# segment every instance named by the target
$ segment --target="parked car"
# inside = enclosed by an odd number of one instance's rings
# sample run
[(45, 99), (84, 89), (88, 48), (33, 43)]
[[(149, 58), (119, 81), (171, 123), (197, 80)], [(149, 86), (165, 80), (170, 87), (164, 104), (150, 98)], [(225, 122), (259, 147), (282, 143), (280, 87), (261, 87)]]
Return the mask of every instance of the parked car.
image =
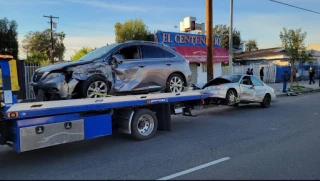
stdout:
[(114, 95), (147, 93), (160, 91), (169, 92), (182, 92), (188, 87), (191, 79), (191, 73), (188, 62), (185, 58), (173, 49), (165, 45), (153, 42), (137, 41), (128, 41), (124, 43), (117, 43), (105, 46), (95, 50), (82, 57), (79, 61), (62, 63), (46, 66), (38, 69), (32, 76), (31, 84), (38, 100), (55, 100), (77, 98), (95, 98), (105, 96), (109, 94)]
[(218, 77), (214, 79), (203, 85), (198, 84), (194, 85), (194, 89), (200, 89), (201, 92), (211, 94), (210, 99), (213, 103), (221, 104), (219, 103), (225, 104), (229, 106), (238, 106), (241, 102), (246, 104), (251, 103), (260, 103), (262, 107), (267, 108), (270, 106), (272, 100), (276, 99), (276, 96), (273, 88), (267, 85), (257, 77), (253, 75), (231, 75), (229, 76), (224, 76)]

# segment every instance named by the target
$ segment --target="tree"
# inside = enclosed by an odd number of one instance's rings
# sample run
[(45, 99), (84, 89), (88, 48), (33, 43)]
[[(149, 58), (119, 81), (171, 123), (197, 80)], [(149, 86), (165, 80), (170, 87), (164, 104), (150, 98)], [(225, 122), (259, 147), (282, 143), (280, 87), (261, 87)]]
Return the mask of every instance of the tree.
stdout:
[[(228, 50), (229, 50), (229, 27), (227, 25), (217, 24), (213, 29), (213, 34), (216, 35), (220, 35), (222, 39), (222, 47)], [(235, 49), (239, 49), (241, 42), (241, 36), (240, 31), (239, 31), (234, 28), (233, 31), (233, 48)]]
[(18, 49), (19, 49), (17, 37), (18, 34), (17, 31), (18, 26), (15, 20), (10, 21), (6, 18), (2, 18), (4, 19), (0, 19), (0, 54), (6, 54), (11, 55), (16, 59), (18, 59)]
[(141, 40), (150, 41), (152, 40), (150, 35), (151, 33), (149, 32), (147, 27), (141, 19), (131, 19), (127, 21), (126, 21), (122, 24), (119, 22), (118, 21), (115, 25), (115, 31), (116, 41), (117, 43), (121, 43), (130, 40)]
[(252, 39), (250, 39), (246, 44), (246, 51), (249, 52), (258, 50), (258, 44), (256, 40)]
[(80, 59), (80, 58), (94, 50), (96, 49), (92, 49), (88, 47), (83, 47), (79, 50), (74, 52), (76, 53), (69, 58), (73, 61), (76, 61)]
[(36, 53), (33, 53), (29, 54), (26, 60), (26, 63), (35, 64), (42, 64), (48, 61), (49, 59), (49, 58), (46, 53), (34, 52)]
[[(287, 54), (290, 58), (291, 63), (291, 67), (295, 66), (297, 62), (302, 64), (313, 59), (314, 53), (313, 51), (307, 51), (304, 42), (305, 39), (307, 34), (306, 32), (302, 32), (302, 28), (296, 29), (292, 29), (288, 30), (288, 29), (284, 27), (282, 31), (281, 33), (280, 31), (280, 38)], [(293, 72), (294, 70), (292, 68), (291, 72), (291, 83), (290, 88), (292, 88), (293, 80)]]
[[(28, 33), (22, 43), (23, 44), (23, 48), (27, 55), (27, 57), (29, 53), (33, 54), (44, 53), (49, 57), (51, 57), (50, 50), (51, 52), (51, 38), (50, 31), (52, 30), (47, 30), (40, 32), (41, 31), (32, 32), (28, 32)], [(65, 47), (63, 43), (64, 37), (65, 39), (65, 34), (62, 32), (54, 32), (53, 35), (53, 56), (55, 60), (56, 61), (60, 61), (64, 58), (63, 57), (65, 51)]]

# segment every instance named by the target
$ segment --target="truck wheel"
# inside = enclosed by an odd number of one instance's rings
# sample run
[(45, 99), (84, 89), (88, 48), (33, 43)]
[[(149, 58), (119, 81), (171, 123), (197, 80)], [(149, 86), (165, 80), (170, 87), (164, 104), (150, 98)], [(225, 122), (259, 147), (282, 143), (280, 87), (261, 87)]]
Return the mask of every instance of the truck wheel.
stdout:
[(263, 99), (263, 100), (260, 104), (263, 108), (267, 108), (270, 107), (271, 100), (271, 96), (268, 94), (266, 94)]
[(153, 137), (156, 133), (158, 125), (157, 117), (156, 116), (151, 110), (145, 109), (137, 109), (139, 110), (135, 111), (132, 121), (131, 127), (132, 133), (132, 137), (135, 139), (140, 141), (149, 139)]
[(110, 85), (108, 81), (103, 77), (99, 75), (93, 75), (86, 80), (80, 83), (79, 89), (80, 97), (83, 98), (93, 98), (104, 97), (109, 94), (110, 89)]

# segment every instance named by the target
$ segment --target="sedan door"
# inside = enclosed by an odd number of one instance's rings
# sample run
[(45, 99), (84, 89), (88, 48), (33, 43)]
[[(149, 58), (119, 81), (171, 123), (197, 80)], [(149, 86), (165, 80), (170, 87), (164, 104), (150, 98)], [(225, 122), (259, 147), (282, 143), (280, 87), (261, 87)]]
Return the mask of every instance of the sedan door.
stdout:
[(251, 81), (251, 80), (250, 76), (244, 76), (240, 82), (240, 100), (243, 101), (253, 101), (254, 99), (255, 93), (255, 89)]
[(262, 102), (263, 99), (266, 92), (266, 89), (263, 83), (259, 78), (255, 76), (251, 76), (251, 80), (253, 85), (254, 85), (255, 91), (254, 101), (261, 102)]

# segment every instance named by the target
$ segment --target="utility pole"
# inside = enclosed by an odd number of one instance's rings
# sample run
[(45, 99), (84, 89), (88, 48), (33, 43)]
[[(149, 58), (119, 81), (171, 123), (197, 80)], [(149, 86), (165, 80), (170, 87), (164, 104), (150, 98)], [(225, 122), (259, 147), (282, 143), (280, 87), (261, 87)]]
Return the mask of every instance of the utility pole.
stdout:
[(233, 57), (233, 0), (230, 0), (230, 18), (229, 35), (229, 69), (231, 74), (233, 74), (233, 67), (232, 63)]
[(207, 81), (209, 81), (213, 79), (213, 49), (212, 32), (212, 27), (213, 29), (212, 22), (212, 0), (206, 0), (206, 40), (207, 58)]
[(42, 17), (50, 18), (50, 23), (49, 21), (50, 25), (51, 29), (50, 27), (51, 31), (51, 47), (50, 56), (52, 64), (54, 64), (53, 51), (54, 46), (53, 41), (53, 23), (55, 23), (51, 20), (54, 19), (52, 18), (59, 19), (59, 17), (53, 17), (52, 15), (48, 16), (43, 15), (45, 16)]

